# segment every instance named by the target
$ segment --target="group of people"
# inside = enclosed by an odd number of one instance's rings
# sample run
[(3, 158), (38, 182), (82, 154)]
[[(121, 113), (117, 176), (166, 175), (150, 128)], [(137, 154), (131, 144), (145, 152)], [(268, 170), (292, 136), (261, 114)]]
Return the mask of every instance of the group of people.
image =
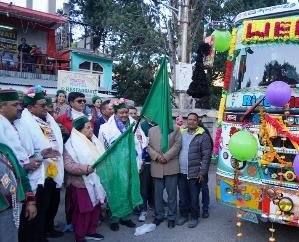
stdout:
[[(17, 54), (19, 70), (31, 72), (35, 72), (36, 69), (38, 65), (42, 64), (42, 53), (40, 49), (40, 48), (35, 45), (31, 45), (27, 44), (25, 37), (21, 38), (21, 42), (18, 46), (18, 56)], [(16, 62), (15, 60), (13, 51), (8, 48), (9, 47), (4, 47), (4, 48), (1, 54), (1, 62), (4, 70), (14, 70), (16, 66)]]
[[(41, 88), (36, 87), (29, 90), (21, 100), (16, 90), (0, 90), (0, 226), (0, 241), (23, 242), (46, 242), (47, 238), (64, 236), (55, 226), (54, 219), (59, 208), (61, 187), (65, 185), (65, 212), (66, 222), (65, 231), (74, 231), (77, 242), (83, 242), (90, 239), (99, 240), (105, 239), (97, 230), (103, 205), (107, 203), (106, 192), (92, 165), (127, 128), (138, 119), (136, 107), (128, 106), (125, 99), (103, 101), (97, 96), (92, 98), (93, 107), (89, 108), (86, 104), (87, 101), (83, 93), (72, 92), (67, 95), (63, 90), (58, 90), (54, 104)], [(149, 208), (154, 208), (154, 222), (157, 226), (167, 218), (169, 228), (182, 225), (189, 220), (188, 227), (193, 228), (197, 226), (200, 215), (204, 218), (209, 217), (208, 173), (212, 150), (212, 140), (207, 130), (202, 126), (199, 116), (195, 113), (189, 113), (186, 128), (177, 125), (168, 137), (168, 150), (163, 153), (161, 147), (161, 129), (150, 120), (146, 119), (139, 123), (134, 134), (135, 139), (136, 161), (140, 179), (140, 193), (144, 203), (133, 211), (138, 214), (140, 222), (145, 222)], [(132, 228), (136, 227), (130, 216), (120, 218), (109, 215), (110, 229), (118, 232), (120, 224)], [(200, 214), (199, 196), (201, 189), (204, 191), (202, 201), (203, 205), (202, 214)], [(177, 189), (179, 193), (179, 208), (180, 216), (177, 216)], [(167, 193), (167, 200), (163, 196), (165, 188)], [(109, 200), (106, 208), (109, 214)]]

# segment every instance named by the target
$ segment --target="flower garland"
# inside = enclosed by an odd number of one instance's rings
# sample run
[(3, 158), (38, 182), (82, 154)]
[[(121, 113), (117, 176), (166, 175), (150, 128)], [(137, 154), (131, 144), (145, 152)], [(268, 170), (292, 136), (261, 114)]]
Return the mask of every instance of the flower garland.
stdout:
[(38, 93), (42, 92), (46, 93), (46, 89), (45, 89), (40, 85), (35, 85), (35, 86), (28, 88), (27, 92), (26, 93), (29, 97), (34, 98), (37, 92)]
[(291, 18), (272, 19), (258, 20), (244, 21), (242, 35), (242, 43), (248, 44), (252, 43), (275, 42), (288, 42), (286, 41), (295, 42), (299, 42), (299, 22), (297, 17), (293, 17)]
[(216, 130), (215, 135), (215, 141), (213, 149), (213, 155), (216, 156), (218, 155), (219, 151), (220, 141), (222, 132), (222, 128), (220, 127), (219, 126)]
[(235, 49), (237, 37), (237, 28), (234, 28), (232, 31), (231, 43), (230, 44), (229, 55), (226, 62), (226, 69), (224, 79), (224, 86), (222, 91), (222, 95), (219, 107), (218, 114), (218, 127), (216, 131), (215, 138), (215, 140), (213, 149), (213, 153), (216, 157), (218, 155), (219, 151), (220, 142), (222, 129), (221, 124), (223, 120), (223, 115), (224, 115), (227, 92), (229, 88), (230, 81), (233, 68), (233, 62)]
[(283, 165), (287, 167), (292, 167), (292, 162), (287, 162), (280, 157), (277, 153), (270, 139), (268, 131), (266, 125), (267, 125), (266, 123), (264, 111), (262, 107), (259, 107), (260, 116), (261, 120), (261, 127), (263, 135), (262, 140), (263, 140), (264, 150), (264, 154), (266, 151), (267, 144), (269, 145), (270, 151), (278, 161), (281, 165)]
[(273, 118), (269, 115), (265, 115), (264, 117), (267, 122), (271, 125), (281, 134), (285, 137), (286, 137), (292, 141), (298, 144), (299, 144), (299, 137), (291, 133), (287, 130), (284, 130), (284, 128), (280, 123), (279, 121), (274, 118)]
[(238, 30), (237, 28), (233, 28), (231, 37), (230, 48), (228, 54), (229, 57), (232, 56), (230, 57), (234, 56), (234, 52), (237, 38), (237, 30)]
[(218, 115), (218, 122), (220, 125), (223, 119), (225, 108), (226, 99), (227, 95), (224, 91), (222, 94), (222, 95), (219, 106)]

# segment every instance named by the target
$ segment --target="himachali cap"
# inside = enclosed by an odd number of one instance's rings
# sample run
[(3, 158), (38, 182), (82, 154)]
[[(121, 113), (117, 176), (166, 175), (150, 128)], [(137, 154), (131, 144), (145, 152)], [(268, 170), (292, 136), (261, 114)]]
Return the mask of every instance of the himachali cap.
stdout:
[(57, 96), (61, 93), (66, 95), (66, 92), (65, 91), (60, 89), (61, 90), (57, 90), (56, 94)]
[(53, 104), (52, 98), (48, 97), (46, 97), (46, 102), (48, 106), (54, 105)]
[(34, 102), (38, 100), (45, 99), (45, 93), (43, 92), (37, 92), (39, 93), (35, 93), (35, 95), (31, 97), (26, 94), (23, 99), (23, 104), (26, 105), (30, 105), (34, 103)]
[(0, 90), (0, 102), (11, 101), (17, 101), (19, 100), (19, 96), (17, 91), (13, 89), (8, 89), (6, 90)]
[(73, 123), (73, 128), (78, 129), (78, 127), (82, 125), (83, 124), (90, 122), (91, 121), (87, 118), (89, 117), (83, 116), (78, 118), (74, 120), (73, 119), (72, 125)]
[(98, 96), (94, 96), (92, 99), (92, 103), (94, 104), (99, 98), (100, 100), (102, 99)]

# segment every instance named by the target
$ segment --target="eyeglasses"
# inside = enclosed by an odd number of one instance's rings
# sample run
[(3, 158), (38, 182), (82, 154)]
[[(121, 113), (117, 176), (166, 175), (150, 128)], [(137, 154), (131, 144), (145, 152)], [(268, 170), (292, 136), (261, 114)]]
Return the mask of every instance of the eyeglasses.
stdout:
[(84, 99), (80, 99), (75, 101), (80, 104), (85, 103), (86, 103), (86, 100)]

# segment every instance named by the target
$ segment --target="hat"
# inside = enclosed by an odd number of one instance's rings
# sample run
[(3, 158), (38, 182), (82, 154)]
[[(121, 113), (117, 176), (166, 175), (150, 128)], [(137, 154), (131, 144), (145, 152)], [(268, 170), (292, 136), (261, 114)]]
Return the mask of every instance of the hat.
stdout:
[(87, 118), (89, 117), (83, 116), (82, 116), (78, 118), (74, 120), (73, 119), (72, 125), (73, 123), (73, 128), (78, 129), (78, 127), (79, 127), (83, 124), (90, 122), (91, 121)]
[(46, 102), (48, 106), (54, 105), (53, 104), (52, 98), (48, 97), (46, 97)]
[(125, 108), (127, 107), (126, 102), (127, 104), (127, 100), (125, 98), (121, 98), (117, 101), (118, 100), (113, 100), (109, 103), (111, 103), (113, 108), (115, 112), (119, 109)]
[(44, 89), (40, 85), (36, 85), (38, 86), (31, 87), (28, 89), (23, 99), (23, 104), (27, 106), (32, 104), (38, 100), (45, 99), (46, 94)]
[(0, 90), (0, 102), (11, 101), (17, 101), (19, 100), (19, 96), (17, 91), (13, 89), (8, 89), (6, 90)]
[(61, 90), (57, 90), (56, 95), (57, 96), (61, 93), (66, 95), (66, 91), (59, 89)]
[(95, 103), (99, 98), (100, 100), (102, 99), (98, 96), (94, 96), (92, 99), (92, 103), (95, 104)]

